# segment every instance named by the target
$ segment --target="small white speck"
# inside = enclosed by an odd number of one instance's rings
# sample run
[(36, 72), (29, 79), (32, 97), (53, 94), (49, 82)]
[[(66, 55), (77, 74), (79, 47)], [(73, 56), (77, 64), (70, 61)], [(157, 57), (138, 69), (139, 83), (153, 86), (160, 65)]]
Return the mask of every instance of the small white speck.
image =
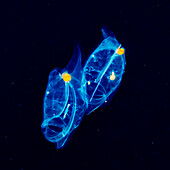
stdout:
[(129, 22), (126, 20), (124, 20), (124, 23), (127, 24)]
[(61, 72), (60, 74), (59, 72), (59, 76), (62, 78)]
[(48, 94), (49, 94), (49, 91), (45, 92)]
[(11, 157), (8, 159), (11, 161), (14, 159)]

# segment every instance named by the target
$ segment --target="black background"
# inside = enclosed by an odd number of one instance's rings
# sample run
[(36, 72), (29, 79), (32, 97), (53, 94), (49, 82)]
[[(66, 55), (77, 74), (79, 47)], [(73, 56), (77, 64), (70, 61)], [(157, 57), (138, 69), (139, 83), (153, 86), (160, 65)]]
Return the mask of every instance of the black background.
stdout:
[[(0, 103), (1, 107), (0, 118), (0, 169), (5, 170), (27, 170), (40, 169), (49, 170), (54, 169), (58, 170), (83, 169), (120, 169), (133, 170), (168, 169), (170, 134), (170, 127), (168, 115), (169, 106), (168, 103), (168, 90), (169, 82), (168, 78), (169, 64), (169, 48), (168, 43), (170, 26), (168, 12), (169, 9), (168, 4), (158, 0), (139, 1), (135, 0), (121, 1), (55, 1), (4, 1), (0, 2), (0, 66), (1, 83), (0, 86)], [(94, 113), (84, 117), (79, 127), (72, 137), (67, 147), (61, 150), (56, 150), (54, 145), (46, 140), (41, 132), (42, 110), (43, 98), (47, 83), (49, 72), (56, 67), (64, 68), (72, 56), (74, 44), (73, 43), (76, 39), (80, 45), (84, 59), (94, 50), (101, 41), (101, 32), (100, 30), (103, 25), (109, 26), (116, 36), (126, 49), (126, 69), (121, 86), (109, 106), (97, 109)]]

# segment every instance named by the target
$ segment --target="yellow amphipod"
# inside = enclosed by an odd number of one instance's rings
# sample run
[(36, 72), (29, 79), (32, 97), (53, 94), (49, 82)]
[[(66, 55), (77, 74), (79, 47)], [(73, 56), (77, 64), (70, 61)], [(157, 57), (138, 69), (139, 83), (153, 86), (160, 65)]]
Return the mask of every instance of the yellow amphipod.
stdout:
[(111, 81), (115, 80), (116, 77), (113, 71), (112, 74), (110, 76), (110, 80), (113, 80)]
[(118, 48), (116, 51), (116, 53), (120, 55), (124, 54), (125, 51), (124, 48)]
[(65, 82), (69, 82), (71, 79), (71, 75), (65, 72), (65, 73), (62, 74), (62, 77)]

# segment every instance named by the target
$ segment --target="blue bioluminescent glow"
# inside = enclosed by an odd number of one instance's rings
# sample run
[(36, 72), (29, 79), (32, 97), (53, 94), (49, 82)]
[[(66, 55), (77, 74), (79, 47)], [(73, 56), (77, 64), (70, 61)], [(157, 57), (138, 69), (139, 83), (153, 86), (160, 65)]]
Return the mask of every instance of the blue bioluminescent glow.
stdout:
[(42, 131), (46, 139), (56, 144), (57, 149), (63, 148), (69, 140), (71, 135), (73, 134), (73, 130), (78, 127), (85, 113), (89, 114), (104, 103), (111, 99), (119, 87), (122, 79), (126, 64), (125, 57), (125, 50), (117, 40), (113, 33), (106, 27), (103, 27), (102, 30), (103, 38), (104, 38), (100, 45), (94, 50), (87, 60), (82, 70), (81, 61), (81, 53), (78, 44), (76, 44), (72, 58), (69, 63), (64, 69), (56, 68), (50, 72), (47, 86), (44, 98), (43, 109), (43, 120), (41, 125)]
[(83, 74), (81, 84), (82, 82), (81, 87), (86, 93), (86, 97), (88, 101), (88, 105), (87, 114), (89, 114), (94, 110), (100, 106), (105, 102), (107, 102), (108, 97), (110, 97), (109, 101), (113, 95), (112, 95), (118, 88), (122, 80), (122, 78), (125, 68), (126, 63), (125, 58), (125, 49), (121, 47), (121, 44), (119, 43), (114, 35), (108, 28), (104, 27), (102, 30), (103, 35), (104, 39), (98, 47), (92, 53), (87, 60), (83, 69)]
[(72, 131), (78, 126), (82, 119), (86, 109), (87, 109), (87, 103), (86, 99), (83, 99), (82, 96), (85, 96), (81, 90), (80, 86), (82, 77), (81, 56), (80, 50), (78, 46), (79, 45), (75, 45), (74, 53), (72, 58), (68, 65), (63, 69), (56, 68), (50, 72), (49, 77), (48, 83), (44, 98), (44, 105), (43, 109), (44, 115), (43, 121), (41, 127), (44, 135), (46, 139), (56, 144), (56, 148), (62, 148), (65, 144), (69, 137)]

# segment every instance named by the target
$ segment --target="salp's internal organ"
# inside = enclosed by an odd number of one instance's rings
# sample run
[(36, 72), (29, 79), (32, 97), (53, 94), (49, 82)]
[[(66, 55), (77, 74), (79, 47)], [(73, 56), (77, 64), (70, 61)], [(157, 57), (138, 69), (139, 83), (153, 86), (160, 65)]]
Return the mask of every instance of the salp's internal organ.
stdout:
[(102, 31), (104, 39), (101, 43), (88, 58), (83, 69), (83, 75), (81, 85), (81, 86), (83, 90), (81, 90), (86, 92), (86, 97), (88, 101), (88, 108), (86, 111), (87, 114), (89, 114), (104, 103), (105, 102), (107, 102), (108, 97), (112, 98), (114, 94), (117, 90), (122, 80), (122, 78), (125, 68), (126, 63), (125, 58), (125, 50), (117, 40), (113, 33), (106, 27), (102, 27)]
[(73, 133), (73, 130), (78, 127), (85, 113), (89, 114), (105, 102), (114, 95), (120, 85), (125, 68), (126, 63), (125, 58), (125, 50), (117, 40), (113, 33), (107, 28), (103, 26), (102, 31), (104, 40), (100, 44), (89, 57), (86, 62), (82, 70), (81, 63), (81, 53), (78, 44), (75, 45), (74, 53), (72, 58), (68, 65), (63, 69), (56, 68), (50, 72), (47, 87), (44, 98), (43, 109), (43, 120), (41, 125), (42, 131), (46, 139), (56, 144), (56, 148), (59, 149), (65, 147)]

